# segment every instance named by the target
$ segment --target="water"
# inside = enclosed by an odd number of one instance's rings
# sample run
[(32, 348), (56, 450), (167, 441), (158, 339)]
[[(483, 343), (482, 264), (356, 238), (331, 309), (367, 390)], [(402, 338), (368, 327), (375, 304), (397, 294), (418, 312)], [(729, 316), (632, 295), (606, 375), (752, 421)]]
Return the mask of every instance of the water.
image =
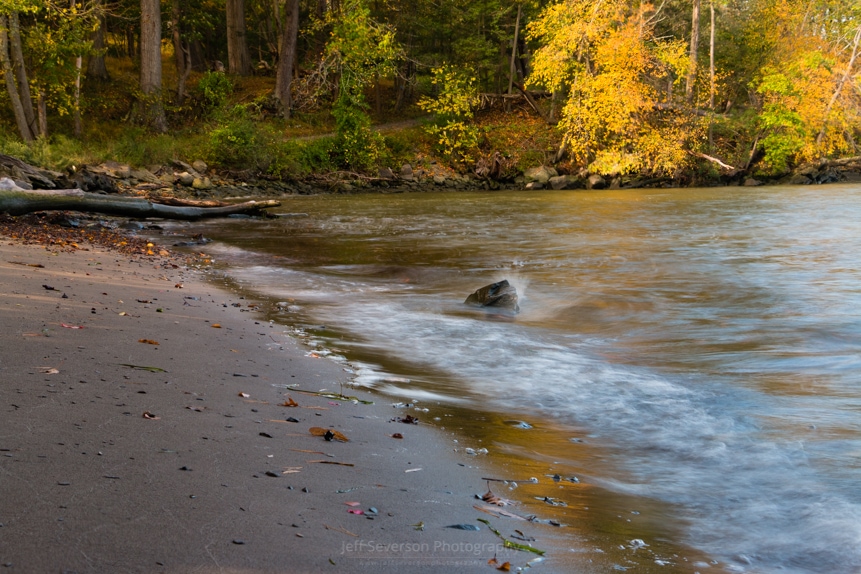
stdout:
[[(483, 462), (501, 476), (576, 475), (580, 482), (548, 480), (518, 488), (521, 510), (566, 523), (554, 536), (578, 571), (594, 571), (844, 573), (861, 573), (861, 227), (861, 186), (782, 188), (332, 196), (287, 198), (283, 212), (306, 214), (266, 222), (237, 220), (175, 225), (171, 233), (202, 233), (217, 240), (204, 249), (224, 264), (231, 280), (259, 297), (292, 304), (273, 318), (308, 332), (332, 353), (347, 358), (356, 371), (356, 383), (373, 387), (397, 400), (417, 400), (460, 447), (489, 448)], [(475, 288), (505, 278), (517, 287), (522, 311), (514, 320), (463, 306), (463, 301)], [(549, 506), (537, 496), (564, 499), (566, 507)]]

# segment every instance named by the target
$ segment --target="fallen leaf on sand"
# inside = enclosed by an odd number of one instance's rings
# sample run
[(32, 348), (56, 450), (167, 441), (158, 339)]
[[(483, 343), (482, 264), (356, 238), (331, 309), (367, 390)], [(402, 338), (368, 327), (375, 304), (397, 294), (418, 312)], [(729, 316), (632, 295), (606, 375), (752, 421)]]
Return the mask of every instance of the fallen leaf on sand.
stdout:
[(67, 323), (61, 323), (61, 326), (65, 328), (74, 329), (81, 329), (85, 328), (83, 326), (66, 324)]
[(148, 339), (139, 339), (138, 342), (141, 343), (153, 345), (159, 345), (160, 343), (154, 340)]
[(402, 434), (400, 433), (395, 433), (390, 436), (393, 438), (398, 439), (402, 439), (404, 438)]
[(349, 439), (344, 435), (338, 431), (331, 429), (327, 429), (320, 427), (311, 427), (309, 430), (310, 433), (315, 436), (322, 436), (325, 440), (329, 441), (336, 440), (342, 442), (349, 442)]
[(144, 411), (142, 415), (143, 418), (151, 420), (156, 420), (160, 419), (160, 417), (155, 415), (148, 411)]
[(508, 506), (514, 503), (510, 500), (502, 498), (496, 495), (489, 489), (480, 499), (492, 505), (503, 506)]
[(212, 328), (218, 328), (218, 329), (222, 328), (220, 324), (218, 323), (216, 323), (211, 325)]
[(288, 395), (287, 400), (286, 400), (280, 405), (278, 406), (289, 407), (297, 407), (299, 406), (297, 402), (290, 397)]

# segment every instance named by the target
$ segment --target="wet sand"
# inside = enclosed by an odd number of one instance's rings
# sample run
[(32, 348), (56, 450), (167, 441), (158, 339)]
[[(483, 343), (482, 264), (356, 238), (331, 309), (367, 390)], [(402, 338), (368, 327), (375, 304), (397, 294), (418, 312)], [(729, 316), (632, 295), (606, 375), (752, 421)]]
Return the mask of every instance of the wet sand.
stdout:
[[(251, 302), (204, 281), (200, 273), (162, 258), (124, 255), (95, 247), (65, 253), (1, 238), (0, 253), (0, 572), (334, 572), (493, 571), (487, 560), (510, 563), (513, 571), (537, 556), (503, 547), (502, 540), (477, 519), (487, 519), (509, 539), (516, 529), (528, 534), (538, 524), (492, 516), (475, 508), (475, 496), (488, 490), (481, 470), (455, 455), (442, 433), (421, 421), (423, 413), (393, 406), (384, 399), (349, 387), (349, 376), (339, 364), (315, 356), (284, 333), (284, 327), (264, 321)], [(335, 430), (350, 442), (313, 435), (312, 427)], [(356, 397), (360, 401), (340, 400), (315, 394), (322, 391)], [(397, 422), (408, 415), (419, 417), (419, 425)], [(448, 528), (465, 523), (479, 530)]]

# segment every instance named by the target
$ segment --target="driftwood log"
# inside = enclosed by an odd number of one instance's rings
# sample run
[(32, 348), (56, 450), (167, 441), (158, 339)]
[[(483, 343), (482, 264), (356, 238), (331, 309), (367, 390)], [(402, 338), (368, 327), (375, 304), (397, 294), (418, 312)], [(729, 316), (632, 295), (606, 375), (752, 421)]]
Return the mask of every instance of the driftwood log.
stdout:
[(39, 211), (55, 210), (89, 212), (137, 218), (155, 217), (168, 219), (193, 220), (238, 214), (259, 215), (266, 209), (280, 206), (280, 202), (274, 200), (254, 201), (232, 204), (213, 202), (199, 202), (166, 198), (163, 203), (153, 199), (89, 193), (76, 189), (54, 190), (29, 190), (4, 188), (0, 185), (0, 211), (14, 216)]

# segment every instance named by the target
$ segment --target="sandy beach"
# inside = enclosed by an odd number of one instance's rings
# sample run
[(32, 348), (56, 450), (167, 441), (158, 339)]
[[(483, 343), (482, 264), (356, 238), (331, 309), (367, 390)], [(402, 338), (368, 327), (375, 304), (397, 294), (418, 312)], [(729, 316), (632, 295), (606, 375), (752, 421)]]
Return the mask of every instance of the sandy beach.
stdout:
[[(0, 414), (0, 571), (12, 572), (321, 572), (488, 571), (509, 561), (512, 572), (537, 558), (537, 554), (514, 550), (478, 519), (487, 519), (509, 541), (517, 529), (528, 538), (532, 523), (488, 515), (486, 503), (474, 497), (488, 490), (481, 469), (458, 460), (440, 432), (421, 421), (423, 414), (350, 387), (348, 373), (337, 363), (320, 358), (286, 335), (284, 327), (264, 320), (253, 303), (205, 281), (200, 272), (158, 256), (135, 256), (84, 245), (72, 250), (25, 244), (4, 237), (0, 243)], [(408, 416), (418, 417), (418, 424), (403, 423)], [(325, 393), (356, 398), (346, 400)]]

